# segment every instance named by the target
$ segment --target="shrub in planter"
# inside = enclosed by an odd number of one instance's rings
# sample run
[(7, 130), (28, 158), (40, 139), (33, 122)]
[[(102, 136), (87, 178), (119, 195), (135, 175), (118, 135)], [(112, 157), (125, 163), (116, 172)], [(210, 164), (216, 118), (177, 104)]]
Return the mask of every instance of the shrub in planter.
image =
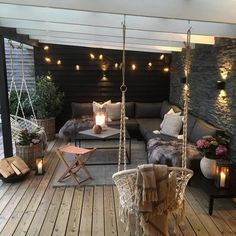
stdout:
[(45, 76), (37, 77), (35, 90), (32, 92), (31, 97), (32, 103), (35, 110), (36, 116), (38, 120), (38, 124), (43, 127), (44, 127), (47, 137), (48, 141), (54, 139), (55, 135), (55, 117), (61, 112), (62, 108), (64, 95), (54, 83)]
[(36, 169), (36, 158), (44, 156), (43, 155), (43, 144), (38, 133), (37, 134), (38, 130), (32, 131), (31, 132), (26, 129), (20, 132), (19, 138), (16, 142), (16, 155), (22, 158), (26, 163), (28, 165), (30, 169)]

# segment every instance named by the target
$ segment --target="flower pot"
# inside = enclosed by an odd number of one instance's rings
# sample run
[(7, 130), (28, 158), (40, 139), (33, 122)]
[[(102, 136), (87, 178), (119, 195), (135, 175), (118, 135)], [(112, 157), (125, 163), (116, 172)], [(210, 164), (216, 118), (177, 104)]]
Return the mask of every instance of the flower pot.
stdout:
[(200, 163), (200, 168), (202, 173), (205, 177), (209, 179), (213, 179), (215, 177), (216, 169), (216, 160), (214, 159), (210, 159), (204, 156), (201, 160)]
[(16, 143), (16, 155), (22, 158), (29, 167), (30, 169), (35, 170), (36, 168), (36, 158), (44, 156), (43, 155), (43, 145), (41, 141), (40, 143), (33, 145), (17, 145)]
[(47, 141), (50, 141), (55, 139), (55, 118), (53, 117), (46, 119), (37, 119), (38, 125), (44, 128), (47, 138)]

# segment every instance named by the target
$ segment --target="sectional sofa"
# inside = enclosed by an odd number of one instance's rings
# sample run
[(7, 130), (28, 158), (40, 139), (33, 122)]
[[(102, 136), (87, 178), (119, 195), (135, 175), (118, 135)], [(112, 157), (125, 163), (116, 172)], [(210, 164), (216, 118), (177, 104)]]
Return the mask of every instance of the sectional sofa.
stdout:
[[(180, 108), (172, 104), (167, 101), (161, 102), (146, 103), (134, 102), (126, 102), (126, 127), (131, 137), (140, 139), (141, 137), (147, 143), (151, 138), (160, 137), (162, 140), (169, 141), (177, 139), (174, 137), (162, 134), (154, 134), (153, 131), (156, 130), (160, 130), (160, 125), (163, 119), (165, 114), (172, 108), (176, 112), (183, 112)], [(189, 113), (188, 120), (188, 135), (187, 133), (188, 142), (192, 143), (196, 143), (197, 140), (204, 136), (209, 135), (215, 136), (218, 133), (222, 133), (223, 131), (201, 119)], [(91, 117), (93, 114), (93, 108), (92, 103), (72, 103), (72, 118), (79, 118), (86, 115)], [(199, 164), (201, 157), (199, 156), (193, 158), (192, 169), (199, 168)], [(113, 127), (119, 126), (120, 120), (113, 120), (107, 124)]]

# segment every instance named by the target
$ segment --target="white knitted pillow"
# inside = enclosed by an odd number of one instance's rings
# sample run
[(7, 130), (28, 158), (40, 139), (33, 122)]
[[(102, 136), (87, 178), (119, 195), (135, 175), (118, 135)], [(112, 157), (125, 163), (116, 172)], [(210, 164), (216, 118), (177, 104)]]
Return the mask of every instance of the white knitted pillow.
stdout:
[(163, 126), (162, 127), (160, 131), (160, 133), (175, 137), (178, 137), (179, 133), (181, 130), (183, 121), (182, 120), (183, 116), (175, 115), (165, 115), (164, 120)]
[(121, 115), (121, 103), (119, 102), (115, 103), (111, 103), (106, 106), (106, 109), (108, 117), (108, 121), (119, 120)]
[(165, 121), (165, 116), (168, 115), (176, 115), (180, 116), (181, 114), (181, 112), (179, 112), (175, 113), (173, 109), (172, 107), (164, 116), (164, 118), (161, 124), (160, 125), (161, 130), (163, 126)]
[(98, 112), (102, 110), (105, 110), (106, 112), (106, 106), (111, 103), (111, 100), (109, 100), (103, 103), (100, 103), (93, 101), (93, 111), (94, 113)]

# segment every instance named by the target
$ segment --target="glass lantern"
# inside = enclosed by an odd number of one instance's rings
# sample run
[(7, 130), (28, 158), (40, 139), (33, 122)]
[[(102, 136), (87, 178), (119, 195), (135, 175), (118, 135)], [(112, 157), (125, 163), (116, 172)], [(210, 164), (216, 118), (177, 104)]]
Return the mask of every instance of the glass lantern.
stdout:
[(43, 157), (39, 157), (41, 158), (37, 158), (36, 161), (36, 173), (34, 174), (39, 175), (43, 175), (45, 171), (44, 170), (44, 164)]
[(95, 115), (95, 123), (96, 125), (100, 125), (102, 128), (102, 129), (106, 128), (107, 117), (107, 113), (103, 111), (98, 111), (100, 112), (96, 112)]
[(217, 160), (216, 163), (216, 167), (215, 182), (215, 186), (220, 189), (221, 188), (228, 188), (229, 186), (229, 173), (231, 164), (230, 161), (226, 160)]

